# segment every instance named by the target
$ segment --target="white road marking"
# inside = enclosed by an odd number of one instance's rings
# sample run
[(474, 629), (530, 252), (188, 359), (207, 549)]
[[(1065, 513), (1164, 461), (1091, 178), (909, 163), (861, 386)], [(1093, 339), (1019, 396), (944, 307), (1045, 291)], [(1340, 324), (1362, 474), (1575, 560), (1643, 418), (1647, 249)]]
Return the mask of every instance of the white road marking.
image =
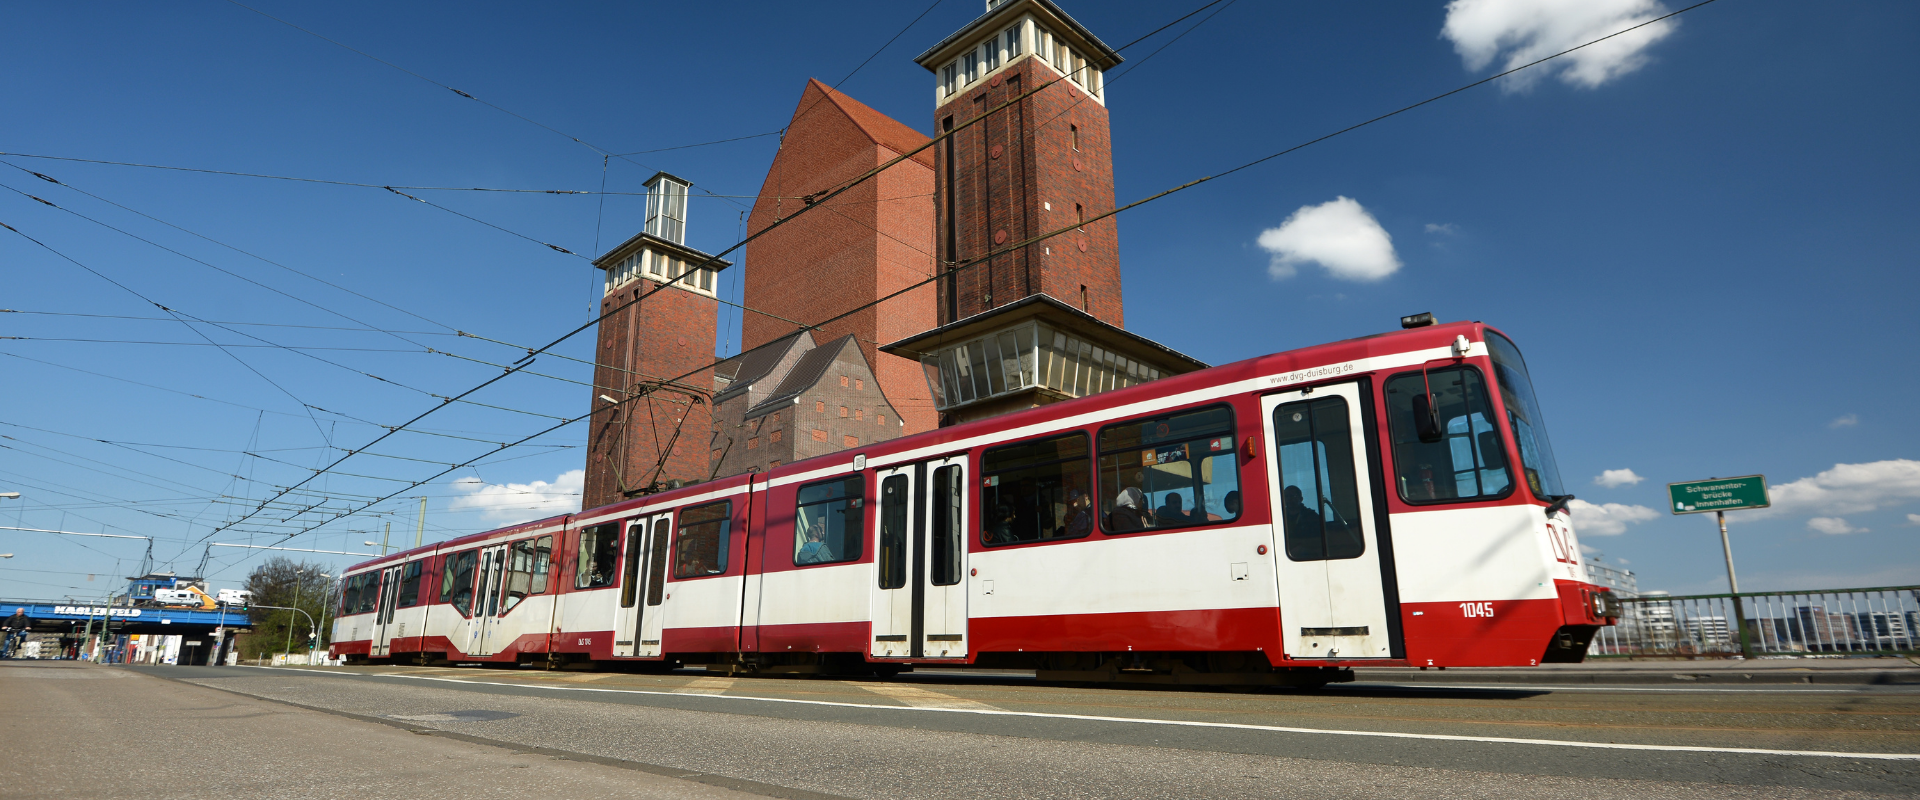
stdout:
[(1766, 684), (1757, 684), (1749, 688), (1707, 688), (1612, 686), (1571, 686), (1549, 685), (1420, 683), (1355, 682), (1341, 685), (1356, 688), (1388, 688), (1433, 690), (1456, 689), (1568, 692), (1703, 693), (1739, 693), (1760, 694), (1783, 693), (1847, 693), (1854, 694), (1880, 690), (1892, 689), (1896, 691), (1878, 691), (1877, 693), (1895, 694), (1910, 693), (1896, 690), (1903, 689), (1920, 689), (1914, 686), (1891, 686), (1863, 685), (1859, 688), (1806, 689), (1799, 688), (1783, 689), (1762, 688)]
[(721, 695), (735, 683), (737, 679), (731, 678), (708, 677), (695, 679), (683, 687), (670, 691), (675, 694)]
[(893, 684), (875, 684), (849, 681), (844, 683), (867, 691), (894, 699), (916, 708), (985, 710), (992, 711), (1001, 710), (994, 706), (916, 687)]
[[(884, 705), (752, 696), (708, 695), (720, 700), (916, 712), (970, 714), (1182, 727), (1261, 731), (1297, 734), (1540, 746), (1588, 749), (1786, 756), (1908, 761), (1920, 761), (1920, 754), (1831, 751), (1808, 751), (1750, 748), (1606, 743), (1558, 740), (1305, 728), (1234, 723), (1012, 711), (1005, 710)], [(294, 671), (330, 677), (394, 677), (417, 680), (557, 691), (624, 694), (648, 696), (684, 696), (672, 692), (575, 686), (559, 686), (482, 681), (409, 675), (387, 675), (333, 674), (311, 670), (244, 665), (256, 669)]]

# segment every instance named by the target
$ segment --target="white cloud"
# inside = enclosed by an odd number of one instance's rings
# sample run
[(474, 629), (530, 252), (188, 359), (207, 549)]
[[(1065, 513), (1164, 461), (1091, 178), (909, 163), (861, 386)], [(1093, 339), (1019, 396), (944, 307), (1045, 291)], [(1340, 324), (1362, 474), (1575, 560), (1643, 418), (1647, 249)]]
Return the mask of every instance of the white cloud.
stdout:
[(1628, 565), (1632, 563), (1626, 558), (1620, 558), (1616, 558), (1617, 563), (1624, 565)]
[(1920, 526), (1920, 514), (1910, 514), (1905, 515), (1909, 524), (1915, 526)]
[(1617, 470), (1604, 470), (1602, 474), (1594, 478), (1594, 483), (1607, 488), (1617, 488), (1621, 486), (1632, 485), (1642, 482), (1644, 478), (1638, 475), (1630, 469), (1619, 469)]
[(1459, 230), (1457, 225), (1450, 223), (1429, 223), (1425, 225), (1425, 232), (1430, 233), (1438, 233), (1448, 235), (1457, 235)]
[(571, 470), (560, 474), (553, 482), (535, 481), (525, 484), (487, 484), (474, 477), (463, 478), (453, 482), (453, 487), (464, 494), (451, 500), (450, 509), (454, 511), (477, 510), (485, 518), (510, 524), (579, 511), (584, 479), (584, 470)]
[(1852, 527), (1846, 520), (1836, 517), (1815, 517), (1808, 520), (1807, 525), (1808, 529), (1822, 534), (1837, 535), (1865, 532), (1869, 529)]
[[(1668, 13), (1658, 0), (1454, 0), (1448, 4), (1442, 36), (1452, 42), (1468, 70), (1478, 72), (1504, 56), (1499, 70), (1505, 71), (1640, 24)], [(1524, 91), (1542, 76), (1557, 73), (1562, 82), (1584, 88), (1595, 88), (1612, 79), (1636, 70), (1648, 63), (1647, 48), (1674, 32), (1677, 22), (1671, 19), (1602, 41), (1502, 80), (1505, 91)]]
[(1576, 499), (1568, 503), (1578, 534), (1606, 536), (1619, 535), (1625, 532), (1628, 524), (1650, 521), (1660, 516), (1659, 512), (1644, 506), (1614, 503), (1596, 504)]
[(1318, 263), (1334, 278), (1363, 282), (1380, 280), (1396, 272), (1402, 264), (1394, 252), (1391, 237), (1357, 201), (1342, 196), (1317, 206), (1302, 206), (1278, 227), (1263, 231), (1256, 242), (1271, 254), (1269, 274), (1275, 280), (1293, 277), (1301, 264)]
[(1896, 459), (1858, 464), (1839, 464), (1816, 475), (1769, 488), (1773, 507), (1760, 513), (1781, 514), (1815, 513), (1833, 516), (1871, 512), (1881, 507), (1901, 504), (1920, 498), (1920, 460)]
[(1858, 415), (1850, 413), (1839, 417), (1829, 422), (1827, 426), (1831, 429), (1837, 429), (1857, 426), (1859, 423)]

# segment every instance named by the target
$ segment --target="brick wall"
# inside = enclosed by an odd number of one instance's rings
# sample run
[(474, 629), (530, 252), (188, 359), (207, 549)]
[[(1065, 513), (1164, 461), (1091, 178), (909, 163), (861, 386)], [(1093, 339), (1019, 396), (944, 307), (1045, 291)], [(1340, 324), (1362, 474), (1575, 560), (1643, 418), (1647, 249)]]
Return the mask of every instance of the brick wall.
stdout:
[[(753, 347), (791, 333), (797, 323), (816, 324), (929, 278), (934, 270), (932, 175), (929, 158), (905, 161), (748, 245), (744, 261), (744, 304), (785, 319), (746, 312), (743, 321), (743, 347)], [(749, 218), (749, 232), (757, 232), (807, 206), (799, 197), (840, 185), (892, 159), (926, 137), (810, 80)], [(877, 345), (935, 327), (934, 288), (929, 286), (823, 327), (815, 334), (820, 342), (855, 334), (887, 397), (900, 409), (911, 433), (937, 427), (929, 390), (916, 362), (878, 352)]]
[[(769, 469), (798, 460), (897, 438), (904, 430), (901, 417), (884, 394), (858, 348), (844, 347), (817, 383), (797, 397), (797, 402), (746, 419), (749, 404), (746, 393), (729, 399), (714, 410), (715, 432), (708, 457), (720, 459), (719, 477)], [(777, 383), (785, 376), (776, 372), (766, 382)]]
[[(1087, 218), (1114, 208), (1112, 149), (1107, 110), (1069, 81), (1061, 81), (999, 112), (937, 146), (936, 234), (939, 246), (961, 260), (979, 257), (999, 247), (1075, 223), (1076, 203)], [(1036, 293), (1047, 293), (1117, 327), (1124, 325), (1115, 220), (1111, 218), (958, 271), (950, 281), (941, 281), (937, 304), (941, 324), (964, 318)], [(935, 110), (936, 131), (960, 125), (1057, 76), (1029, 54), (1004, 71), (957, 94)]]
[[(710, 473), (706, 444), (712, 423), (705, 397), (713, 386), (712, 364), (717, 320), (717, 300), (687, 291), (668, 288), (601, 321), (596, 346), (595, 386), (590, 392), (592, 404), (583, 509), (623, 500), (622, 492), (643, 487), (652, 480), (706, 480)], [(642, 278), (603, 298), (602, 313), (651, 290), (660, 284)], [(678, 381), (701, 392), (654, 390), (650, 396), (625, 399), (656, 381), (688, 374)], [(615, 409), (599, 398), (601, 393), (625, 402)], [(664, 455), (664, 468), (654, 475)]]

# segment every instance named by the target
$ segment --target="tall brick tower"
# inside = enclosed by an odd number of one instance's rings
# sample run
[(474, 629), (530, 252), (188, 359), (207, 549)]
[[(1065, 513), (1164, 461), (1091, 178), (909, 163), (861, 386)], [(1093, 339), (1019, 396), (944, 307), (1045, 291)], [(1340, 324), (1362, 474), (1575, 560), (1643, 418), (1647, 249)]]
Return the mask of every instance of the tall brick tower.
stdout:
[[(742, 346), (752, 348), (793, 334), (795, 322), (816, 324), (926, 280), (935, 273), (933, 225), (934, 157), (926, 150), (747, 245), (743, 305), (784, 319), (746, 312), (742, 322)], [(812, 198), (927, 143), (929, 137), (813, 79), (805, 87), (747, 223), (754, 234), (808, 206)], [(919, 363), (878, 351), (875, 344), (910, 335), (937, 325), (934, 308), (935, 290), (931, 286), (909, 292), (820, 329), (816, 334), (822, 344), (852, 334), (908, 434), (934, 429), (937, 419)]]
[(599, 506), (660, 487), (670, 480), (701, 481), (711, 476), (707, 443), (711, 428), (712, 366), (717, 325), (716, 274), (732, 264), (722, 260), (695, 270), (712, 256), (685, 245), (688, 181), (661, 172), (647, 181), (649, 191), (645, 229), (592, 262), (606, 272), (603, 314), (668, 283), (669, 287), (602, 320), (599, 325), (583, 508)]
[[(1113, 162), (1103, 75), (1122, 58), (1050, 0), (989, 0), (986, 13), (915, 59), (936, 76), (935, 132), (944, 134), (986, 114), (987, 118), (936, 146), (936, 241), (946, 264), (985, 256), (995, 249), (1114, 208)], [(940, 323), (951, 323), (1036, 294), (1046, 294), (1113, 326), (1124, 325), (1115, 223), (1110, 217), (1063, 236), (1000, 255), (983, 264), (958, 268), (939, 288)], [(1055, 83), (1002, 110), (993, 110), (1051, 80)]]
[[(940, 260), (938, 327), (883, 345), (880, 352), (919, 361), (943, 427), (1203, 369), (1205, 364), (1125, 330), (1115, 220), (1083, 221), (1114, 208), (1113, 161), (1103, 76), (1121, 57), (1050, 0), (988, 0), (985, 13), (915, 59), (935, 76), (935, 131), (955, 133), (935, 146), (935, 237)], [(1021, 247), (1016, 243), (1063, 228), (1067, 233)]]

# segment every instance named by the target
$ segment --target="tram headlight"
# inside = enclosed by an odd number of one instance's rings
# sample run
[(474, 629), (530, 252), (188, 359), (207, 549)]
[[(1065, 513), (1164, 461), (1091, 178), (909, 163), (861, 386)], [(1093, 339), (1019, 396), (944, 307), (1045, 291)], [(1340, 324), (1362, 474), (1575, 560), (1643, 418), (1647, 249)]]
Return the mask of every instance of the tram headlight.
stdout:
[(1600, 592), (1594, 592), (1590, 594), (1593, 616), (1599, 618), (1603, 618), (1607, 616), (1608, 605), (1606, 593)]

